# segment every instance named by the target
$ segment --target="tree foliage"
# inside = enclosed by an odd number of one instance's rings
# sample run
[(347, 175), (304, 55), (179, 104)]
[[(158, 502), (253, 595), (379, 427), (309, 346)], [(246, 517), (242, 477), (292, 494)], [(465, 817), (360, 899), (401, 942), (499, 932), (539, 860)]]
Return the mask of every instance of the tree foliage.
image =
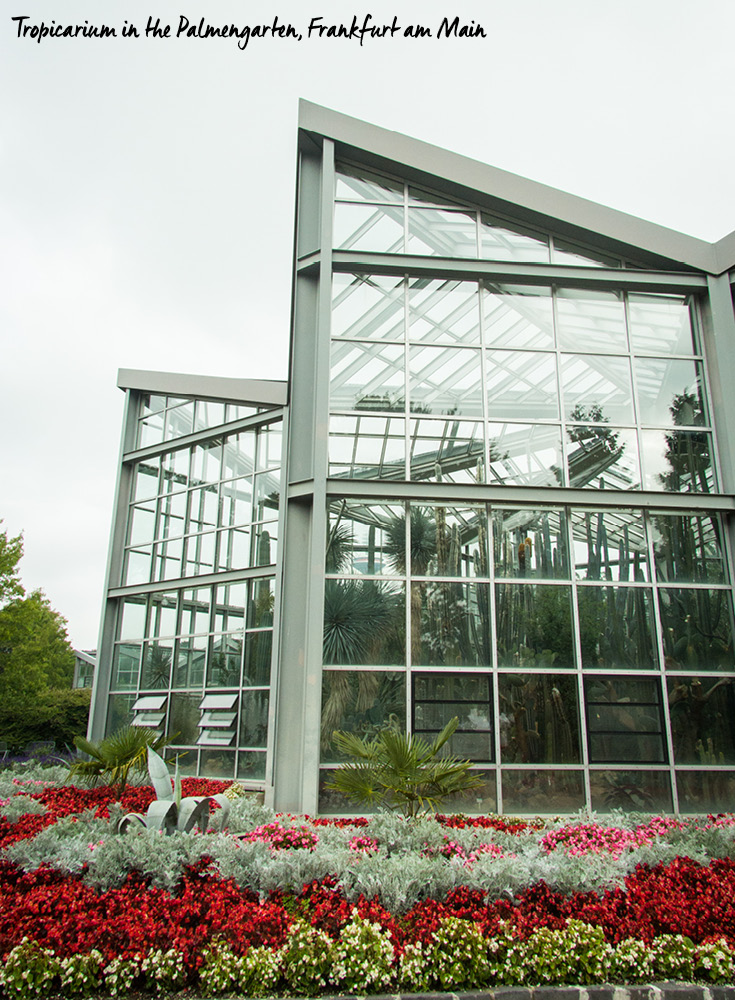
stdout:
[(70, 775), (85, 778), (93, 785), (103, 780), (111, 785), (116, 786), (118, 797), (122, 796), (131, 771), (145, 772), (148, 764), (148, 752), (149, 748), (155, 751), (163, 749), (174, 737), (157, 737), (153, 730), (142, 727), (126, 726), (94, 743), (81, 736), (74, 737), (74, 742), (77, 748), (88, 755), (90, 759), (75, 762), (70, 769)]
[(7, 600), (23, 595), (23, 588), (19, 578), (18, 565), (23, 553), (23, 542), (22, 535), (9, 538), (6, 530), (1, 530), (0, 535), (0, 608)]
[(482, 783), (481, 779), (470, 771), (470, 763), (451, 756), (440, 756), (440, 752), (456, 730), (459, 721), (455, 716), (431, 744), (423, 738), (389, 729), (382, 730), (372, 739), (345, 732), (334, 732), (333, 741), (340, 752), (354, 758), (353, 762), (341, 765), (326, 786), (340, 792), (352, 801), (362, 804), (377, 804), (400, 809), (406, 817), (413, 817), (424, 811), (437, 809), (447, 797), (457, 792), (479, 787)]

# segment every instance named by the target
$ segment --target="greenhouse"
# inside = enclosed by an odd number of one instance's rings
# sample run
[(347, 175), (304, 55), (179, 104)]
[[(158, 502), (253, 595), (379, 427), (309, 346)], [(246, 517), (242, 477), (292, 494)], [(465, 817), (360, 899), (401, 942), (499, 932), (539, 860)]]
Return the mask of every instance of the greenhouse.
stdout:
[(448, 748), (479, 771), (483, 784), (451, 807), (465, 812), (566, 813), (580, 809), (709, 812), (735, 809), (735, 707), (731, 546), (735, 484), (735, 234), (712, 245), (302, 101), (300, 112), (290, 371), (284, 382), (121, 370), (126, 406), (91, 723), (93, 738), (129, 722), (172, 735), (183, 773), (238, 779), (281, 811), (348, 814), (351, 806), (325, 785), (339, 759), (331, 740), (335, 729), (371, 735), (389, 727), (433, 738), (455, 715), (460, 722)]

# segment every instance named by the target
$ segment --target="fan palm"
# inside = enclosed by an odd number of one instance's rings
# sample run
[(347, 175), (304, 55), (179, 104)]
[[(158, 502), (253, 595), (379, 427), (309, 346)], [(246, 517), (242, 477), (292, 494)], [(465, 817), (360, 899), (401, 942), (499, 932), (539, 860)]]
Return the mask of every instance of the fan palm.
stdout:
[(74, 737), (75, 746), (81, 751), (89, 756), (89, 760), (77, 761), (70, 766), (70, 776), (86, 778), (93, 785), (103, 780), (116, 788), (117, 798), (121, 797), (124, 792), (131, 770), (145, 772), (147, 765), (149, 748), (158, 751), (170, 743), (174, 737), (157, 736), (153, 730), (143, 727), (127, 726), (105, 737), (96, 744), (80, 736)]
[(483, 783), (480, 777), (470, 772), (470, 763), (451, 756), (440, 756), (439, 752), (456, 730), (459, 721), (455, 716), (432, 743), (420, 737), (387, 729), (381, 731), (372, 739), (345, 732), (334, 732), (333, 741), (340, 752), (354, 758), (354, 762), (344, 764), (335, 771), (327, 787), (342, 793), (351, 801), (361, 804), (378, 804), (401, 809), (405, 817), (413, 817), (426, 810), (435, 810), (450, 794), (478, 787)]

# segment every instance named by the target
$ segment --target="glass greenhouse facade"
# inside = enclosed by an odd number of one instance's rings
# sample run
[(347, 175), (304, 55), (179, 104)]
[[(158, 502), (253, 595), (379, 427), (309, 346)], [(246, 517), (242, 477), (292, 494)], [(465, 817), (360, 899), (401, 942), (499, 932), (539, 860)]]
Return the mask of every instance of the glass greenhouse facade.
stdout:
[(92, 725), (93, 736), (130, 721), (172, 734), (185, 771), (239, 778), (280, 809), (330, 813), (347, 811), (325, 782), (338, 760), (330, 738), (336, 729), (371, 735), (388, 726), (433, 737), (454, 715), (460, 719), (450, 751), (473, 762), (484, 783), (455, 808), (518, 814), (623, 808), (696, 812), (735, 808), (735, 705), (731, 550), (734, 468), (735, 317), (729, 268), (735, 273), (735, 240), (710, 245), (305, 103), (301, 107), (290, 370), (288, 383), (121, 371), (128, 400)]

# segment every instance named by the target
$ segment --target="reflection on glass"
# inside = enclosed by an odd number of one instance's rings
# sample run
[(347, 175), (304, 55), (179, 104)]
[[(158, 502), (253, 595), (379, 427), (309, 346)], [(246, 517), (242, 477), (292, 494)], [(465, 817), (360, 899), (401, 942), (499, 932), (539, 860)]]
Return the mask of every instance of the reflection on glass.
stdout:
[(235, 757), (235, 753), (231, 751), (209, 749), (203, 750), (201, 752), (199, 773), (203, 776), (215, 778), (230, 778), (234, 775)]
[(405, 283), (403, 278), (344, 274), (336, 273), (333, 277), (333, 292), (331, 333), (333, 337), (369, 340), (403, 341), (405, 333), (404, 298)]
[(256, 434), (254, 430), (250, 430), (228, 435), (224, 440), (222, 472), (223, 479), (227, 479), (249, 475), (253, 472), (255, 461)]
[(151, 558), (152, 552), (150, 546), (145, 549), (132, 549), (127, 551), (125, 563), (124, 584), (127, 585), (146, 583), (150, 582), (151, 576)]
[(396, 572), (395, 563), (400, 543), (395, 537), (395, 524), (405, 524), (403, 508), (399, 505), (344, 500), (332, 502), (329, 509), (329, 526), (326, 545), (325, 564), (327, 573), (340, 573), (378, 575)]
[(478, 421), (446, 420), (442, 421), (423, 418), (410, 421), (410, 472), (412, 481), (425, 481), (461, 483), (482, 482), (484, 477), (483, 454), (483, 425)]
[(661, 588), (659, 594), (666, 668), (670, 670), (730, 670), (735, 664), (732, 646), (732, 626), (731, 595), (729, 590), (697, 589), (677, 589)]
[(574, 666), (572, 634), (571, 592), (570, 587), (532, 584), (496, 584), (496, 627), (499, 662), (501, 666), (511, 666), (522, 670), (532, 668), (566, 668)]
[(380, 731), (386, 729), (402, 732), (406, 729), (406, 682), (404, 673), (375, 671), (335, 671), (325, 670), (323, 676), (321, 731), (322, 763), (343, 760), (332, 744), (332, 736), (335, 731), (351, 732), (361, 737), (373, 737)]
[(403, 183), (373, 173), (361, 167), (340, 163), (337, 167), (336, 182), (336, 200), (363, 201), (385, 203), (403, 203)]
[(688, 360), (676, 359), (636, 358), (634, 364), (639, 407), (639, 418), (642, 423), (669, 426), (699, 426), (705, 423), (702, 387), (702, 373), (700, 364)]
[(561, 441), (560, 427), (554, 425), (510, 423), (490, 423), (488, 427), (489, 445), (489, 463), (487, 482), (493, 484), (539, 486), (558, 486), (563, 484)]
[(566, 538), (566, 522), (563, 511), (540, 509), (507, 509), (497, 508), (493, 510), (495, 574), (500, 577), (569, 578), (569, 565)]
[(133, 716), (132, 706), (136, 699), (136, 694), (113, 694), (109, 696), (108, 705), (106, 732), (111, 734), (128, 725), (132, 722)]
[(654, 652), (655, 644), (651, 606), (651, 594), (647, 588), (612, 587), (578, 587), (578, 595), (581, 651), (583, 668), (610, 668), (621, 669), (634, 668), (651, 669), (657, 667), (658, 657)]
[[(410, 545), (411, 567), (413, 575), (464, 577), (489, 575), (487, 552), (487, 519), (483, 508), (436, 505), (420, 506), (414, 503), (411, 507), (410, 526)], [(398, 536), (405, 536), (405, 519), (397, 525)]]
[(622, 293), (561, 288), (557, 293), (557, 316), (560, 347), (569, 350), (583, 350), (593, 352), (608, 352), (627, 351), (628, 346), (625, 319), (625, 313)]
[(668, 771), (648, 771), (603, 770), (590, 772), (591, 796), (591, 808), (602, 813), (622, 810), (627, 812), (664, 813), (672, 811), (672, 800), (670, 780)]
[(260, 752), (242, 752), (237, 754), (237, 774), (238, 780), (245, 782), (252, 781), (261, 781), (265, 778), (266, 760), (266, 754), (264, 750)]
[(453, 736), (441, 751), (443, 756), (453, 756), (474, 761), (494, 762), (494, 746), (492, 720), (493, 715), (490, 677), (486, 675), (473, 675), (449, 674), (441, 673), (415, 675), (412, 731), (431, 743), (454, 717), (458, 718), (458, 726)]
[(548, 349), (555, 347), (552, 300), (549, 288), (527, 286), (514, 286), (491, 283), (485, 283), (483, 298), (484, 339), (487, 346), (521, 349)]
[(414, 413), (449, 414), (463, 416), (482, 416), (482, 404), (480, 352), (476, 350), (411, 345), (409, 349), (409, 390), (410, 410)]
[(404, 206), (384, 207), (361, 204), (336, 203), (334, 214), (333, 241), (335, 249), (357, 250), (368, 252), (404, 253)]
[(678, 354), (691, 355), (693, 351), (692, 327), (688, 302), (685, 297), (678, 295), (662, 295), (638, 293), (630, 293), (628, 298), (631, 344), (633, 351), (658, 355), (665, 354)]
[(518, 815), (534, 815), (572, 813), (582, 809), (585, 803), (583, 772), (565, 768), (561, 770), (504, 770), (502, 774), (503, 812)]
[(252, 581), (248, 584), (249, 596), (247, 619), (246, 624), (248, 628), (258, 628), (271, 627), (273, 623), (274, 597), (274, 581), (270, 579), (260, 579)]
[(128, 542), (132, 545), (144, 545), (152, 541), (155, 536), (155, 523), (156, 501), (152, 500), (143, 503), (131, 506), (130, 510)]
[(735, 771), (704, 771), (676, 771), (676, 780), (680, 812), (700, 814), (730, 812), (735, 798)]
[(165, 430), (165, 437), (167, 441), (175, 438), (184, 436), (192, 432), (194, 413), (194, 402), (190, 401), (174, 408), (169, 408), (166, 413)]
[(517, 419), (537, 419), (558, 418), (559, 412), (556, 360), (555, 354), (539, 352), (493, 350), (486, 353), (486, 379), (488, 403), (488, 414), (490, 418)]
[(329, 452), (329, 476), (341, 478), (374, 479), (405, 479), (405, 422), (403, 418), (360, 416), (331, 416), (330, 421)]
[(405, 593), (402, 585), (362, 580), (329, 580), (325, 581), (323, 660), (325, 664), (401, 664), (405, 662)]
[[(279, 422), (260, 428), (257, 439), (257, 471), (276, 469), (282, 464), (282, 424)], [(275, 479), (279, 478), (276, 472)]]
[(173, 682), (173, 688), (201, 688), (204, 676), (208, 643), (208, 638), (205, 634), (199, 636), (183, 637), (178, 641), (176, 653)]
[(127, 642), (116, 644), (113, 655), (112, 677), (111, 686), (113, 690), (132, 690), (137, 688), (141, 656), (141, 644)]
[(173, 742), (177, 745), (195, 745), (199, 734), (198, 723), (200, 719), (199, 704), (201, 700), (201, 694), (181, 694), (173, 693), (170, 698), (170, 706), (167, 735), (173, 737)]
[(618, 258), (610, 257), (599, 251), (581, 247), (559, 237), (555, 236), (553, 241), (552, 262), (579, 266), (602, 267), (620, 267), (622, 261)]
[(242, 477), (222, 483), (220, 490), (219, 513), (218, 522), (220, 526), (231, 526), (247, 524), (251, 520), (252, 514), (252, 485), (250, 477)]
[(735, 763), (735, 690), (732, 677), (715, 679), (691, 677), (668, 678), (668, 694), (674, 752), (674, 759), (677, 764), (722, 765)]
[(216, 486), (211, 485), (192, 490), (189, 494), (189, 531), (193, 532), (205, 530), (216, 526), (218, 513), (218, 495)]
[(217, 481), (220, 477), (222, 464), (223, 446), (222, 438), (196, 445), (192, 449), (192, 455), (191, 476), (193, 483), (199, 482), (201, 483)]
[(239, 747), (266, 747), (268, 735), (268, 715), (269, 691), (246, 691), (242, 693)]
[(408, 215), (408, 235), (407, 252), (412, 254), (433, 255), (456, 258), (478, 258), (477, 231), (477, 220), (475, 211), (463, 211), (409, 206)]
[(135, 464), (133, 475), (133, 497), (136, 501), (146, 498), (155, 496), (158, 491), (158, 483), (160, 468), (160, 459), (156, 457), (139, 462)]
[(672, 492), (708, 493), (714, 491), (714, 478), (712, 464), (712, 446), (711, 435), (703, 431), (687, 431), (675, 430), (665, 431), (643, 430), (641, 434), (645, 475), (644, 488), (654, 490)]
[(572, 514), (575, 578), (581, 580), (641, 581), (649, 579), (648, 559), (643, 520), (641, 511), (582, 511), (574, 510)]
[(166, 494), (161, 498), (157, 536), (161, 538), (168, 538), (177, 537), (183, 534), (186, 514), (186, 494), (182, 492)]
[(580, 488), (631, 490), (640, 488), (641, 480), (636, 431), (623, 428), (611, 427), (605, 423), (567, 425), (566, 431), (568, 440), (567, 463), (569, 486)]
[(143, 658), (143, 666), (141, 680), (141, 689), (150, 690), (156, 690), (168, 688), (171, 674), (171, 665), (173, 649), (173, 641), (169, 644), (161, 644), (157, 642), (145, 643)]
[(576, 678), (572, 676), (545, 674), (524, 674), (500, 675), (499, 684), (500, 708), (499, 723), (502, 763), (525, 764), (580, 763), (578, 695)]
[(209, 587), (195, 589), (183, 590), (182, 598), (181, 633), (186, 634), (204, 633), (209, 630), (210, 623), (211, 591)]
[(417, 278), (409, 282), (409, 336), (411, 340), (426, 343), (467, 344), (479, 343), (480, 329), (478, 286), (475, 282), (446, 281), (439, 279)]
[(483, 213), (480, 220), (481, 257), (485, 259), (504, 261), (539, 263), (548, 263), (549, 259), (548, 237), (515, 226), (511, 227), (507, 222), (501, 221)]
[(211, 688), (236, 687), (240, 685), (240, 670), (242, 658), (242, 634), (232, 634), (214, 635), (212, 638), (207, 667), (207, 677), (206, 686)]
[(590, 745), (590, 759), (592, 763), (623, 763), (629, 761), (642, 761), (650, 763), (666, 763), (663, 735), (663, 720), (661, 708), (660, 685), (659, 680), (622, 677), (593, 677), (585, 678), (585, 695)]
[(172, 636), (176, 633), (177, 615), (177, 591), (152, 594), (150, 600), (150, 606), (146, 634), (153, 637)]
[(146, 597), (142, 595), (128, 597), (121, 604), (121, 619), (118, 638), (125, 640), (142, 638), (144, 634), (146, 613)]
[(272, 641), (272, 629), (259, 631), (249, 631), (245, 633), (245, 648), (243, 686), (266, 686), (270, 684), (270, 676)]
[(411, 588), (411, 652), (413, 665), (440, 666), (470, 666), (491, 664), (490, 594), (488, 584), (476, 584), (430, 582), (413, 584)]
[(652, 517), (654, 545), (654, 559), (659, 580), (674, 583), (726, 583), (722, 538), (722, 525), (718, 514), (699, 515), (679, 514), (657, 514)]
[(404, 411), (405, 401), (404, 347), (397, 345), (392, 345), (334, 341), (332, 347), (331, 384), (331, 402), (332, 408), (375, 411)]
[(570, 421), (588, 423), (633, 423), (633, 416), (631, 371), (629, 359), (602, 355), (570, 355), (562, 355), (561, 370), (566, 416)]

